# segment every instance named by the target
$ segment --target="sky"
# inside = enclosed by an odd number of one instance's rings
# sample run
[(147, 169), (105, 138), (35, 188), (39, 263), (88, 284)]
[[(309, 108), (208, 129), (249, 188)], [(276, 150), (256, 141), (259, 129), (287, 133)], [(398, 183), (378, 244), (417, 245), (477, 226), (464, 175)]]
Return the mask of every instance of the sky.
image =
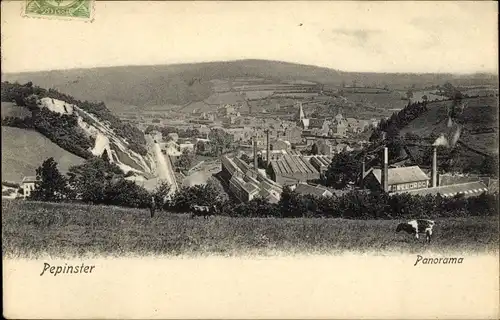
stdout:
[(496, 2), (439, 1), (435, 2), (332, 2), (326, 1), (232, 2), (96, 1), (94, 7), (94, 18), (92, 22), (28, 18), (21, 15), (24, 1), (1, 1), (2, 69), (3, 73), (30, 71), (127, 65), (146, 65), (246, 59), (269, 59), (327, 67), (345, 71), (372, 72), (443, 72), (460, 73), (489, 72), (498, 73), (498, 11)]

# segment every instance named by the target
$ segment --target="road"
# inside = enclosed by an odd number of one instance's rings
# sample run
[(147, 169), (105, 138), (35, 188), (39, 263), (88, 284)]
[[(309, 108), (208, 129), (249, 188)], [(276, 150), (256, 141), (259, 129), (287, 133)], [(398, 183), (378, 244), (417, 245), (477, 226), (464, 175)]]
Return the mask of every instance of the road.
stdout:
[(184, 186), (192, 186), (201, 184), (205, 184), (211, 176), (221, 170), (221, 166), (220, 161), (212, 161), (206, 162), (201, 165), (196, 170), (189, 173), (183, 181), (182, 184)]

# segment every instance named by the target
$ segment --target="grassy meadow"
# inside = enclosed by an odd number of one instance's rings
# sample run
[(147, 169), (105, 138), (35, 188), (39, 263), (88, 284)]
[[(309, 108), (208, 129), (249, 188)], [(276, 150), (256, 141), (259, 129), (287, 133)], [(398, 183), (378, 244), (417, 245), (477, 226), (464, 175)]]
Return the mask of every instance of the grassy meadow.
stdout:
[(84, 160), (60, 147), (49, 139), (37, 131), (10, 127), (5, 127), (3, 125), (1, 129), (2, 141), (1, 145), (2, 149), (2, 181), (21, 181), (24, 176), (32, 176), (43, 161), (52, 156), (57, 161), (59, 170), (65, 174), (71, 166), (82, 164)]
[(450, 218), (436, 220), (435, 235), (432, 244), (425, 244), (424, 240), (417, 241), (408, 234), (394, 233), (398, 220), (358, 220), (303, 218), (289, 219), (267, 218), (234, 218), (219, 216), (205, 219), (199, 217), (191, 219), (189, 215), (160, 212), (152, 219), (147, 210), (73, 204), (60, 204), (2, 200), (2, 249), (4, 257), (36, 257), (41, 255), (76, 256), (170, 255), (196, 255), (287, 254), (333, 254), (345, 252), (375, 253), (395, 252), (399, 253), (446, 252), (496, 252), (498, 248), (498, 216), (492, 217)]

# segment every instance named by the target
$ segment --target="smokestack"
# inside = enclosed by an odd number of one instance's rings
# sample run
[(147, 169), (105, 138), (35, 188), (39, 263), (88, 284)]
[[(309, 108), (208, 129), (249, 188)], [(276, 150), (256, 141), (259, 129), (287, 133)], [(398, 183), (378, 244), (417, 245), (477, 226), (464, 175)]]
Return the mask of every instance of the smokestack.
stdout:
[(267, 148), (266, 150), (266, 154), (267, 166), (271, 165), (270, 164), (270, 147), (269, 134), (269, 130), (267, 130), (266, 133), (266, 145), (267, 143), (266, 148)]
[(363, 157), (362, 162), (361, 174), (360, 183), (360, 187), (363, 187), (364, 175), (365, 177), (366, 169), (365, 164), (365, 160)]
[(433, 188), (437, 187), (437, 147), (435, 146), (433, 147), (432, 164), (432, 186)]
[(384, 147), (383, 164), (381, 175), (382, 184), (383, 190), (384, 192), (388, 192), (388, 151), (387, 147)]
[(254, 159), (254, 168), (257, 172), (258, 167), (257, 154), (257, 140), (255, 136), (254, 139), (253, 143)]

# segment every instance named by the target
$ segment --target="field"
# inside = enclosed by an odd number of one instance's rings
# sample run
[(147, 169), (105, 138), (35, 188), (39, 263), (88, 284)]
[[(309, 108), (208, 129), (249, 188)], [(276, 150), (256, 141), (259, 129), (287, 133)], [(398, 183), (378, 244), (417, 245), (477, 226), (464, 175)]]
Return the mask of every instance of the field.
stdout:
[(151, 219), (148, 211), (113, 207), (27, 202), (16, 200), (2, 200), (2, 249), (4, 257), (36, 257), (44, 254), (69, 256), (96, 255), (112, 255), (119, 256), (131, 254), (139, 255), (154, 254), (181, 255), (237, 255), (248, 253), (269, 255), (274, 253), (297, 254), (333, 254), (345, 252), (376, 252), (421, 253), (428, 250), (435, 252), (496, 252), (498, 248), (498, 216), (437, 219), (434, 242), (428, 246), (422, 239), (418, 242), (407, 234), (395, 234), (395, 227), (399, 221), (389, 220), (367, 220), (319, 219), (303, 218), (293, 219), (216, 217), (191, 219), (185, 214), (159, 213)]
[(1, 102), (1, 115), (2, 119), (8, 116), (13, 117), (25, 118), (26, 117), (31, 116), (31, 111), (30, 111), (26, 108), (15, 106), (17, 105), (11, 102)]
[(261, 82), (263, 78), (275, 82), (298, 80), (316, 82), (337, 87), (343, 82), (348, 83), (354, 80), (360, 83), (377, 83), (379, 87), (385, 82), (391, 90), (398, 89), (403, 90), (411, 85), (422, 87), (449, 82), (456, 86), (488, 85), (495, 86), (498, 82), (498, 76), (490, 74), (481, 74), (459, 77), (449, 74), (417, 74), (361, 73), (344, 72), (326, 68), (275, 61), (261, 60), (241, 60), (233, 61), (170, 65), (136, 66), (126, 66), (102, 68), (61, 70), (11, 74), (2, 74), (2, 80), (23, 83), (30, 81), (42, 87), (53, 88), (82, 100), (97, 101), (113, 104), (112, 110), (120, 110), (120, 104), (129, 109), (135, 105), (139, 111), (145, 106), (174, 104), (179, 105), (208, 98), (212, 93), (229, 90), (232, 85), (225, 85), (225, 79), (243, 84)]
[(59, 171), (66, 173), (70, 166), (77, 165), (83, 163), (83, 159), (61, 148), (40, 133), (32, 130), (8, 127), (1, 127), (2, 139), (1, 143), (2, 153), (2, 181), (15, 181), (20, 182), (24, 176), (31, 176), (35, 175), (35, 170), (41, 165), (43, 161), (52, 156), (58, 164)]

